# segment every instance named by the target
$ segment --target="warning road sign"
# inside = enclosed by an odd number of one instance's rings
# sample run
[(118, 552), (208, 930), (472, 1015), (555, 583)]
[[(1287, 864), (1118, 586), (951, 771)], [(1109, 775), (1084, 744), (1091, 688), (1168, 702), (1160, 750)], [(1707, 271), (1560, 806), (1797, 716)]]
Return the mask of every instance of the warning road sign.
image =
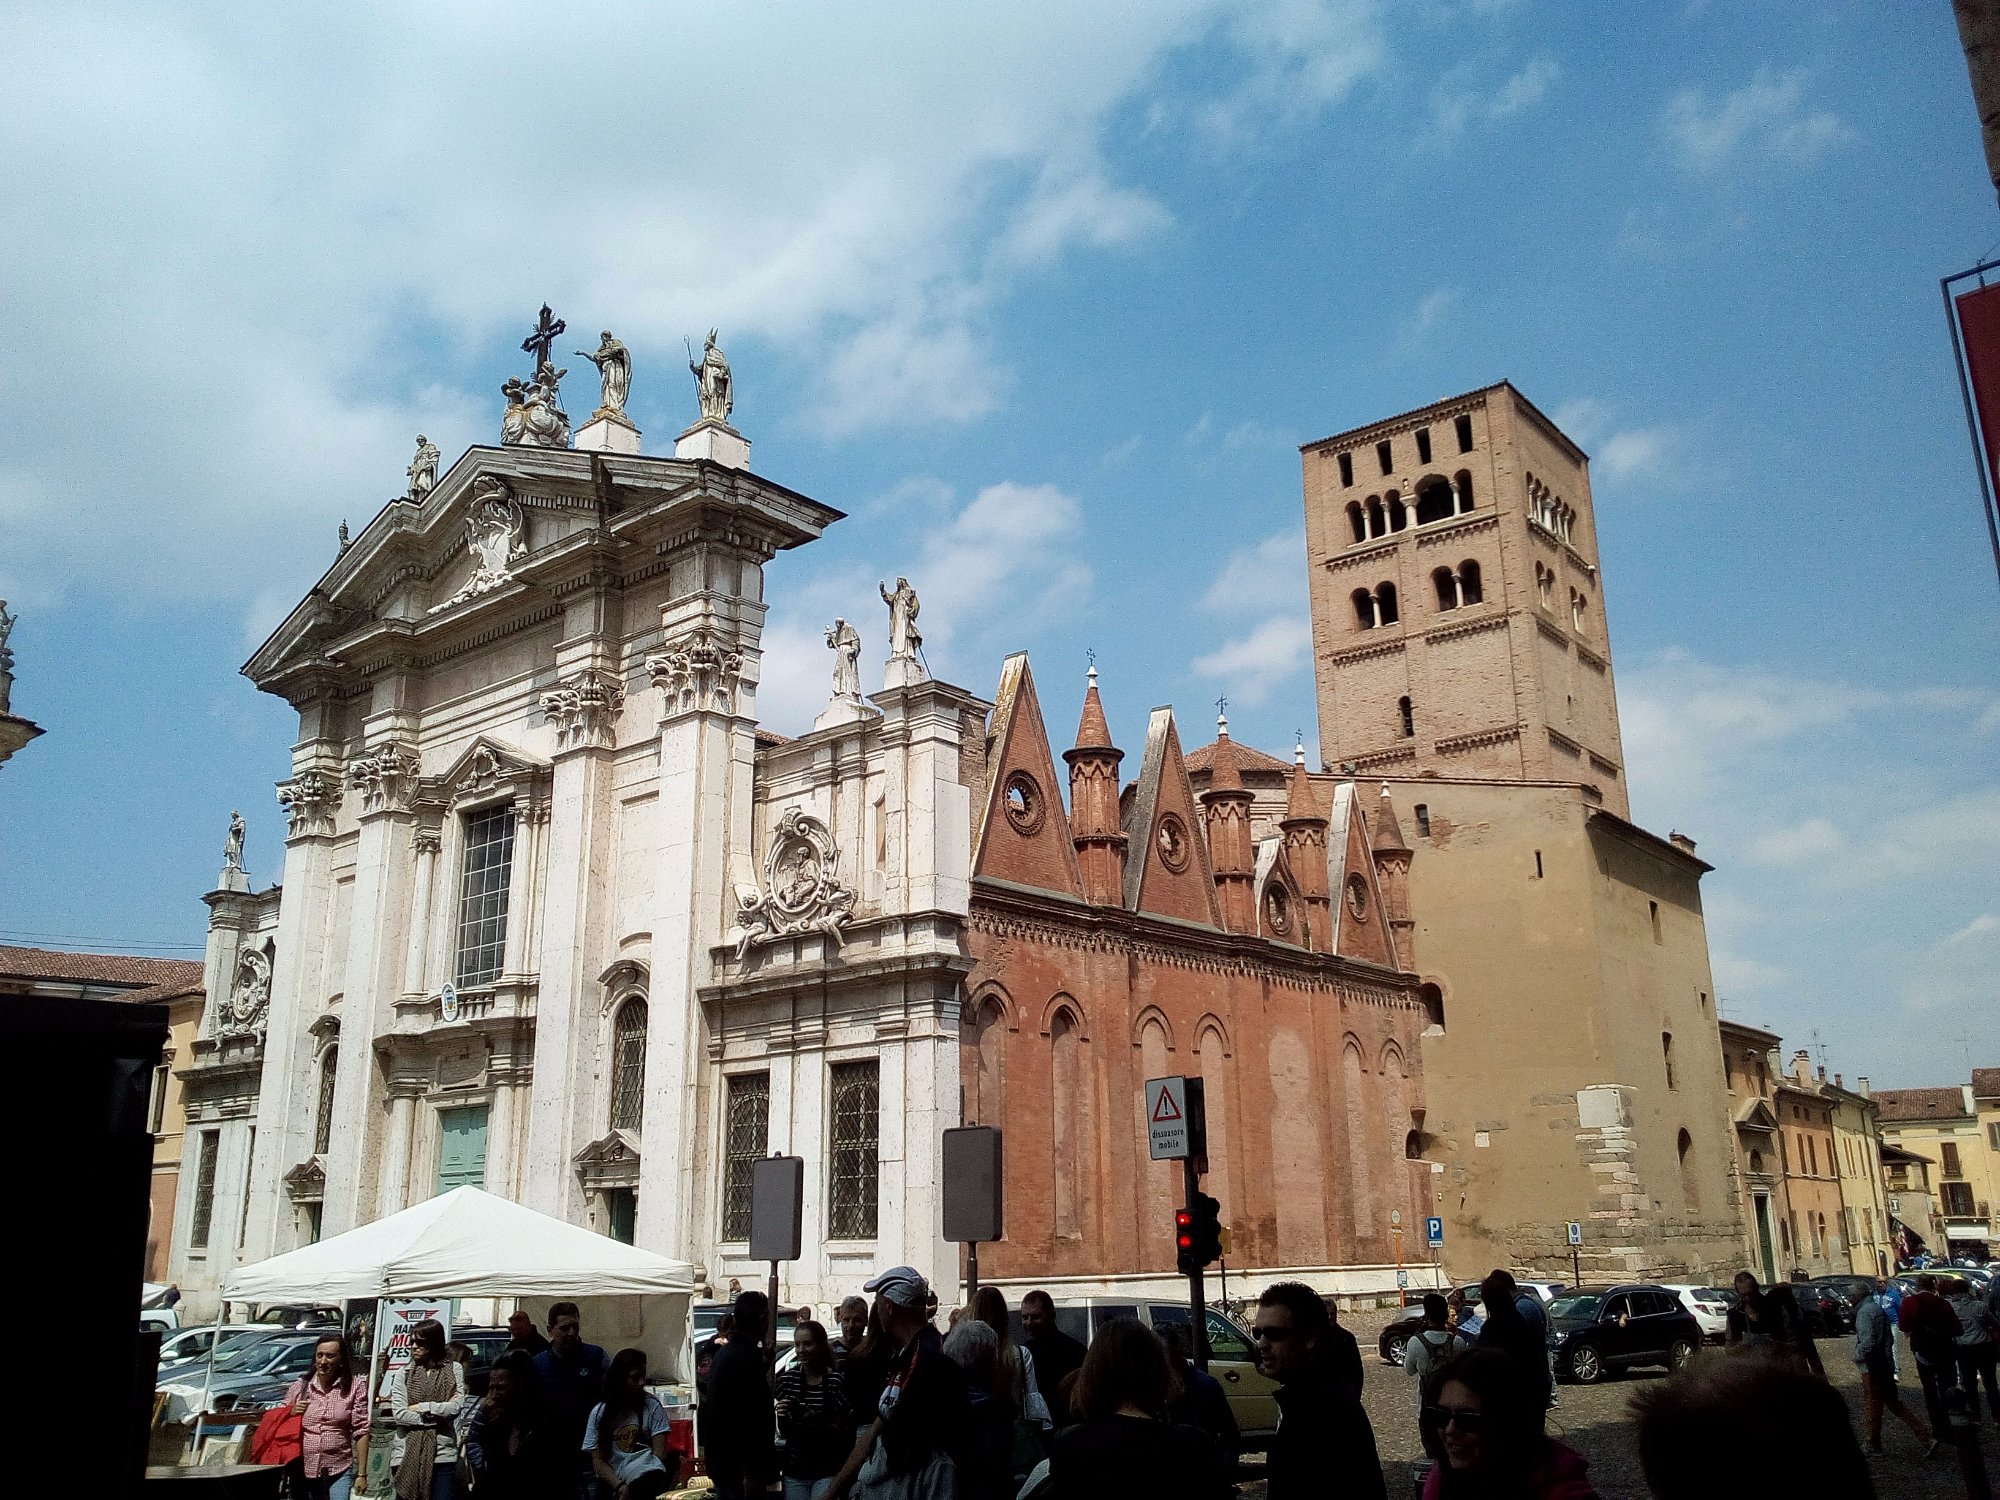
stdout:
[(1149, 1137), (1149, 1154), (1151, 1159), (1185, 1159), (1190, 1153), (1186, 1085), (1186, 1080), (1182, 1075), (1148, 1080), (1143, 1088)]

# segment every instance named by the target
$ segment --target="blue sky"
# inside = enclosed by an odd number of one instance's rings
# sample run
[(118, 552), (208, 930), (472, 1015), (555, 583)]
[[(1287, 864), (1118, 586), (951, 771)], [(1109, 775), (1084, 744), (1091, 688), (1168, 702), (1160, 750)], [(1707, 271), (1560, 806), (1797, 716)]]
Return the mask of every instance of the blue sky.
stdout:
[[(1298, 443), (1499, 378), (1511, 379), (1590, 450), (1635, 816), (1698, 837), (1724, 1007), (1885, 1086), (1948, 1081), (1989, 1062), (2000, 944), (2000, 613), (1936, 285), (2000, 243), (1950, 7), (1776, 4), (1575, 7), (1522, 1), (989, 6), (541, 7), (23, 7), (0, 65), (0, 327), (0, 590), (21, 615), (15, 707), (49, 730), (0, 773), (0, 940), (104, 943), (146, 952), (199, 942), (229, 808), (246, 811), (253, 876), (277, 879), (290, 712), (236, 674), (250, 650), (401, 480), (418, 429), (447, 453), (497, 437), (502, 382), (543, 299), (588, 343), (610, 326), (636, 351), (632, 411), (656, 452), (694, 415), (681, 339), (720, 326), (758, 470), (851, 512), (823, 542), (772, 566), (764, 712), (779, 730), (809, 723), (828, 671), (819, 628), (846, 613), (880, 656), (878, 577), (907, 572), (923, 591), (933, 668), (989, 692), (1006, 650), (1029, 648), (1060, 740), (1095, 647), (1116, 735), (1135, 748), (1150, 705), (1173, 701), (1198, 744), (1224, 691), (1237, 736), (1280, 752), (1314, 719), (1304, 623)], [(588, 411), (589, 367), (573, 358), (568, 406)]]

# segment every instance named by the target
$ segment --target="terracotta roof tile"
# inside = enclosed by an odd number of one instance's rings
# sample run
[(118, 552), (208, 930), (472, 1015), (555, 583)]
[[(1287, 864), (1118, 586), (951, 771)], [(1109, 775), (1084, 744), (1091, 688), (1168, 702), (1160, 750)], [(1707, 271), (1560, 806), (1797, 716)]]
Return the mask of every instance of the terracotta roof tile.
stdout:
[(164, 985), (201, 985), (205, 966), (199, 961), (106, 954), (76, 953), (0, 945), (0, 980), (17, 979), (127, 986), (136, 989)]
[[(1232, 739), (1231, 748), (1238, 769), (1243, 772), (1288, 774), (1292, 770), (1291, 763), (1277, 758)], [(1183, 762), (1190, 776), (1211, 770), (1216, 746), (1212, 742), (1183, 755)]]
[(1971, 1079), (1975, 1099), (1989, 1099), (2000, 1097), (2000, 1068), (1976, 1068), (1972, 1070)]
[(1883, 1122), (1917, 1121), (1961, 1117), (1966, 1114), (1962, 1089), (1958, 1086), (1895, 1090), (1875, 1090), (1872, 1095), (1878, 1107), (1879, 1119)]

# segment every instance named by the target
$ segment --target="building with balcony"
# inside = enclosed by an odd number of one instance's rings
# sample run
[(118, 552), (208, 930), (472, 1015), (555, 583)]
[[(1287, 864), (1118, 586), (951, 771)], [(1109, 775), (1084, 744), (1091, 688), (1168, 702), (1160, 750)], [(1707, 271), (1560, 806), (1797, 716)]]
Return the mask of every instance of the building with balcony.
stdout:
[(1973, 1082), (1951, 1086), (1879, 1091), (1876, 1095), (1884, 1141), (1935, 1163), (1931, 1180), (1934, 1208), (1941, 1227), (1941, 1241), (1932, 1241), (1933, 1252), (1988, 1260), (2000, 1238), (1993, 1219), (1994, 1204), (2000, 1200), (2000, 1068), (1973, 1069)]

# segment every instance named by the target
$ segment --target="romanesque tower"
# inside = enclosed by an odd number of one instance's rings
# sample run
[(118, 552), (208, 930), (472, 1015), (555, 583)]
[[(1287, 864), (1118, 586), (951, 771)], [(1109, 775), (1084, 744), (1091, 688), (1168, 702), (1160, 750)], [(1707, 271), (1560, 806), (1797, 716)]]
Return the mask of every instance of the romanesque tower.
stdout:
[(1623, 816), (1628, 804), (1586, 456), (1509, 383), (1502, 383), (1324, 439), (1303, 448), (1307, 539), (1323, 759), (1372, 775), (1469, 777), (1582, 783), (1600, 805)]

